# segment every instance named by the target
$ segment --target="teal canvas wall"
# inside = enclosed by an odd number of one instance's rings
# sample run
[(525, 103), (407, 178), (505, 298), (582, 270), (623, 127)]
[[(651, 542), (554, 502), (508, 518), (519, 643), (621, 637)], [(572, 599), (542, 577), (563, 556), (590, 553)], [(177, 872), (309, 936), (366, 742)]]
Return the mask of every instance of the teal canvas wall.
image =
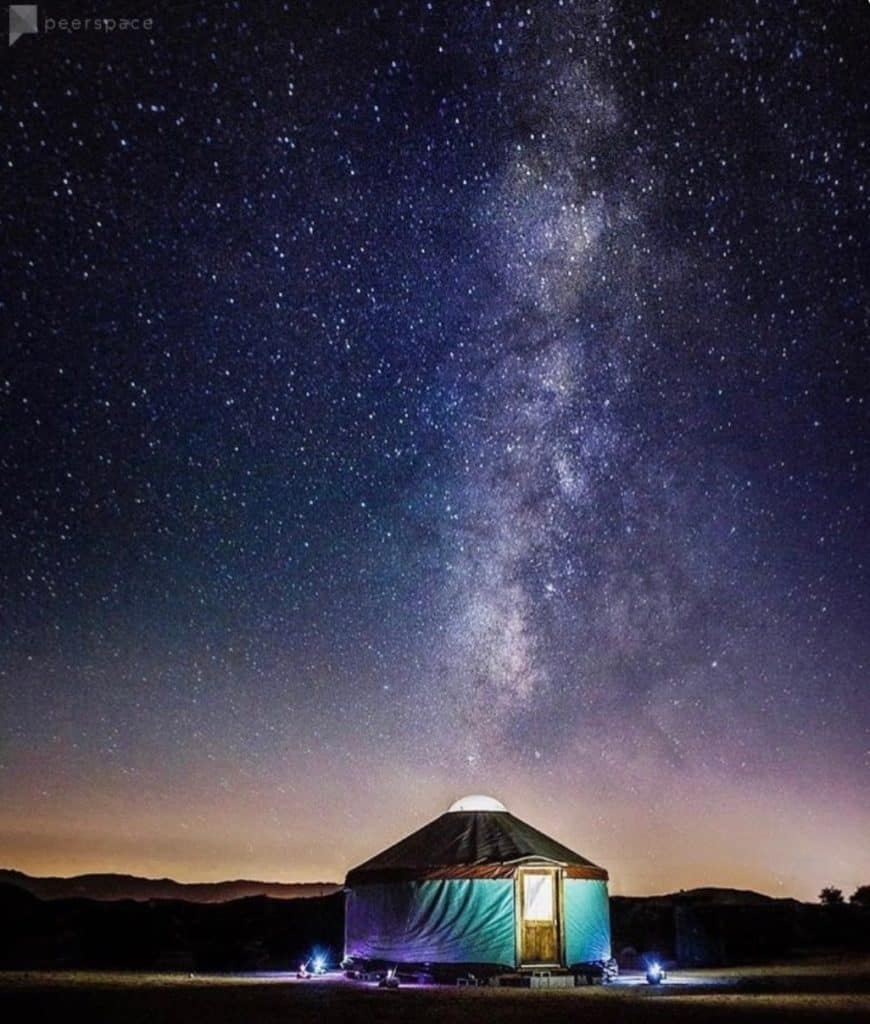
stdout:
[(437, 880), (356, 886), (347, 894), (345, 956), (411, 963), (492, 963), (513, 966), (515, 961), (514, 883), (511, 879), (443, 879)]
[[(380, 883), (355, 886), (348, 892), (346, 902), (345, 955), (364, 960), (381, 960), (399, 963), (484, 963), (517, 966), (514, 879), (443, 879), (400, 883)], [(564, 879), (564, 941), (566, 966), (610, 958), (610, 929), (607, 885), (604, 881)]]
[(564, 891), (566, 962), (568, 966), (600, 960), (609, 959), (611, 953), (610, 938), (609, 902), (606, 882), (597, 880), (564, 879)]

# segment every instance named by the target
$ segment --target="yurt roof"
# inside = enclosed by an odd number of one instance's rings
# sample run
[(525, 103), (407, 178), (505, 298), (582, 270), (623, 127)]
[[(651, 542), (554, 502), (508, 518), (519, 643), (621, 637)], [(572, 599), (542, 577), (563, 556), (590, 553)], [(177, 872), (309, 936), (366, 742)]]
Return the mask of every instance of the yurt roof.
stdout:
[[(376, 882), (434, 878), (487, 878), (510, 877), (525, 863), (549, 863), (565, 867), (569, 876), (607, 880), (607, 871), (509, 813), (502, 804), (490, 798), (475, 795), (458, 801), (447, 812), (349, 872), (345, 883), (349, 886)], [(478, 807), (490, 809), (465, 809)]]

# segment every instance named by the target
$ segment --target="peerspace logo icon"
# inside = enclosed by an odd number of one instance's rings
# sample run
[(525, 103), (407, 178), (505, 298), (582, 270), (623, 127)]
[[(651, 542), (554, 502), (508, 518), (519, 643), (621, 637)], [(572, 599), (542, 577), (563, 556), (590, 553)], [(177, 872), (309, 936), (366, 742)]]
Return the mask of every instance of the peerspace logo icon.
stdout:
[(9, 9), (9, 46), (13, 45), (22, 35), (38, 32), (38, 9), (36, 5), (11, 5)]
[[(45, 34), (54, 33), (77, 34), (81, 32), (98, 32), (104, 34), (110, 34), (116, 31), (151, 31), (155, 20), (151, 17), (107, 17), (103, 16), (87, 17), (59, 17), (43, 16), (41, 31)], [(9, 46), (12, 46), (22, 35), (39, 33), (40, 29), (37, 5), (10, 5), (9, 10)]]

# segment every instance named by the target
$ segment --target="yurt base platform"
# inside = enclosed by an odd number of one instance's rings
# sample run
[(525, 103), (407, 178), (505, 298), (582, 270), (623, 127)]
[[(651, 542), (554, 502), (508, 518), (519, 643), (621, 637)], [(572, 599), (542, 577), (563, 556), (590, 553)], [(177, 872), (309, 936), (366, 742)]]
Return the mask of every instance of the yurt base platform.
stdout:
[(572, 988), (578, 984), (585, 984), (585, 979), (577, 979), (574, 974), (563, 970), (539, 970), (535, 969), (497, 976), (494, 980), (499, 986), (538, 989), (557, 989)]

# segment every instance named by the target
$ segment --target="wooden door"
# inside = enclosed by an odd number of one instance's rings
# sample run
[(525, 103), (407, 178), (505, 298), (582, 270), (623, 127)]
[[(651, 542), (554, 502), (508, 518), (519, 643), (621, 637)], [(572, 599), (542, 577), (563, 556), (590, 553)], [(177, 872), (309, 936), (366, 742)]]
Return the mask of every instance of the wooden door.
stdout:
[(559, 933), (559, 901), (557, 871), (543, 868), (521, 870), (519, 877), (520, 884), (519, 901), (520, 920), (521, 960), (524, 965), (543, 964), (557, 964), (561, 963)]

